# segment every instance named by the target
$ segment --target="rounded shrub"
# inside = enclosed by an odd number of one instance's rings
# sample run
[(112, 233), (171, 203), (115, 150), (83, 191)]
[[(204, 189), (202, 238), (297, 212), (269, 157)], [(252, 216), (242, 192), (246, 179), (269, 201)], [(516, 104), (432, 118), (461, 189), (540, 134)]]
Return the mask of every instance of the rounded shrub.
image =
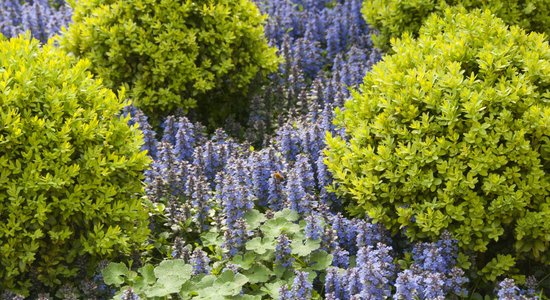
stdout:
[(531, 260), (550, 264), (550, 154), (550, 47), (542, 34), (527, 34), (517, 26), (509, 28), (499, 19), (493, 17), (489, 11), (466, 13), (464, 9), (448, 9), (441, 15), (432, 15), (420, 30), (418, 40), (406, 34), (394, 44), (395, 54), (387, 56), (367, 74), (359, 91), (355, 91), (342, 110), (337, 110), (335, 123), (345, 129), (346, 138), (328, 135), (327, 164), (337, 183), (336, 191), (348, 198), (350, 212), (355, 215), (366, 215), (383, 224), (395, 234), (403, 232), (412, 240), (437, 239), (446, 229), (457, 239), (464, 253), (478, 252), (478, 268), (495, 258), (484, 271), (489, 279), (497, 268), (512, 270), (515, 260)]
[(125, 103), (110, 90), (103, 87), (88, 71), (89, 63), (85, 61), (76, 61), (50, 43), (41, 47), (38, 41), (22, 36), (8, 40), (0, 38), (0, 221), (0, 290), (8, 289), (26, 294), (30, 286), (38, 284), (53, 287), (83, 271), (94, 269), (98, 260), (116, 257), (140, 248), (148, 235), (148, 214), (141, 200), (143, 192), (143, 172), (149, 164), (149, 157), (139, 150), (143, 142), (142, 134), (135, 126), (129, 127), (126, 119), (118, 116)]
[(406, 31), (416, 36), (424, 20), (432, 13), (441, 13), (450, 6), (460, 5), (464, 6), (468, 10), (477, 8), (488, 9), (504, 21), (507, 25), (518, 25), (526, 30), (531, 31), (546, 33), (547, 37), (550, 36), (550, 1), (544, 0), (511, 0), (507, 1), (493, 0), (484, 1), (478, 0), (416, 0), (412, 1), (392, 0), (364, 0), (362, 12), (370, 26), (379, 32), (373, 38), (374, 44), (379, 48), (387, 51), (390, 47), (390, 42), (392, 37), (398, 38)]
[(113, 88), (128, 86), (128, 96), (132, 98), (135, 105), (145, 112), (157, 124), (161, 116), (180, 111), (185, 112), (198, 105), (197, 111), (206, 119), (223, 120), (230, 113), (240, 114), (247, 106), (247, 93), (252, 82), (276, 70), (278, 63), (275, 48), (268, 47), (263, 28), (264, 18), (254, 3), (249, 0), (80, 0), (74, 5), (73, 23), (63, 35), (60, 41), (62, 48), (76, 56), (88, 58), (92, 63), (92, 71), (103, 79), (106, 86)]

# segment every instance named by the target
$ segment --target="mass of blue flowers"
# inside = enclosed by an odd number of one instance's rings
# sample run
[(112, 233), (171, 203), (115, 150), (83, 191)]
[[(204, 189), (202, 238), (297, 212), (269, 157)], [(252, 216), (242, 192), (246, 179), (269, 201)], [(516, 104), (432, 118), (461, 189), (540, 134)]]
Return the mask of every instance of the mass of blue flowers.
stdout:
[[(176, 237), (172, 241), (171, 257), (184, 259), (193, 265), (193, 275), (210, 274), (212, 267), (208, 252), (192, 245), (201, 245), (200, 234), (215, 226), (223, 232), (223, 256), (229, 258), (245, 252), (244, 244), (252, 238), (244, 219), (246, 213), (254, 209), (270, 214), (288, 208), (298, 213), (305, 226), (304, 237), (321, 243), (323, 250), (332, 255), (332, 265), (312, 282), (306, 272), (296, 271), (292, 284), (280, 286), (279, 299), (311, 299), (314, 294), (325, 299), (442, 299), (468, 297), (469, 281), (464, 270), (459, 267), (457, 242), (445, 233), (438, 242), (409, 244), (391, 237), (383, 227), (366, 219), (348, 218), (338, 198), (330, 192), (331, 176), (323, 162), (326, 131), (346, 137), (344, 133), (336, 130), (332, 123), (335, 108), (340, 108), (353, 89), (357, 89), (364, 76), (383, 55), (372, 46), (369, 28), (361, 15), (361, 0), (255, 0), (262, 12), (268, 15), (264, 31), (271, 45), (277, 47), (284, 60), (277, 73), (271, 75), (270, 81), (252, 101), (250, 118), (247, 125), (229, 124), (208, 135), (204, 126), (184, 116), (171, 116), (165, 119), (160, 130), (154, 131), (143, 112), (131, 106), (125, 108), (122, 115), (129, 116), (129, 123), (142, 129), (145, 142), (143, 147), (154, 161), (145, 175), (147, 197), (152, 204), (161, 208), (164, 218), (151, 220), (152, 229), (169, 228)], [(27, 31), (44, 43), (70, 22), (71, 10), (62, 0), (0, 0), (0, 32), (8, 38)], [(498, 299), (536, 299), (534, 288), (520, 289), (512, 279), (505, 279), (494, 289)], [(274, 264), (287, 268), (294, 262), (291, 239), (282, 233), (276, 240)], [(89, 295), (109, 294), (99, 278), (80, 284), (87, 285)], [(128, 289), (121, 299), (140, 299)], [(17, 297), (5, 292), (4, 298)]]

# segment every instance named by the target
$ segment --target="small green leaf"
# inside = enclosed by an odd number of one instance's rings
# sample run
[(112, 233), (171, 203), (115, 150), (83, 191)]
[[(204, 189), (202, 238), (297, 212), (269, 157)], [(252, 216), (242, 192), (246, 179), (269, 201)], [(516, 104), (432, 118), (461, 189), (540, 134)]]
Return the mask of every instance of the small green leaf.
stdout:
[(201, 278), (199, 282), (195, 285), (197, 289), (203, 289), (212, 286), (216, 279), (216, 276), (212, 275), (207, 275), (202, 278)]
[(265, 265), (261, 263), (256, 263), (258, 264), (254, 264), (252, 268), (250, 269), (245, 273), (242, 275), (245, 275), (251, 283), (255, 283), (264, 282), (268, 281), (272, 273), (272, 271), (265, 266)]
[(201, 238), (202, 242), (205, 247), (221, 245), (222, 240), (220, 235), (217, 231), (213, 230), (202, 234), (201, 233)]
[(110, 263), (106, 268), (102, 270), (102, 274), (104, 279), (105, 284), (119, 286), (125, 282), (124, 277), (128, 277), (129, 273), (129, 269), (127, 267), (124, 263)]
[(208, 285), (203, 285), (202, 284), (203, 288), (197, 291), (198, 295), (197, 299), (219, 299), (225, 296), (235, 296), (241, 293), (242, 288), (248, 281), (247, 277), (239, 273), (235, 274), (230, 270), (226, 270), (228, 271), (223, 272), (220, 276)]
[(159, 280), (162, 281), (168, 278), (172, 278), (174, 277), (181, 281), (181, 284), (191, 278), (192, 269), (192, 265), (186, 264), (182, 259), (176, 259), (172, 260), (164, 260), (154, 269), (154, 273)]
[(320, 241), (316, 241), (308, 239), (307, 239), (302, 242), (298, 241), (299, 242), (292, 242), (291, 246), (292, 250), (291, 254), (295, 254), (299, 256), (306, 256), (318, 249), (319, 249), (320, 245)]
[(497, 277), (502, 276), (500, 275), (507, 274), (515, 265), (515, 259), (510, 255), (502, 255), (498, 254), (497, 257), (493, 258), (481, 271), (485, 279), (489, 281), (495, 281)]
[(260, 228), (263, 233), (265, 237), (276, 238), (281, 234), (286, 233), (289, 237), (296, 233), (300, 231), (300, 226), (287, 219), (283, 217), (278, 218), (274, 218), (269, 220), (263, 224)]
[(151, 285), (155, 283), (156, 279), (156, 277), (154, 273), (154, 266), (150, 264), (147, 264), (142, 267), (138, 269), (139, 272), (143, 278), (144, 282), (147, 284)]
[(273, 242), (269, 242), (267, 238), (256, 237), (246, 243), (246, 249), (254, 252), (261, 255), (266, 253), (269, 249), (273, 249), (274, 248), (274, 244)]
[(243, 255), (236, 255), (231, 262), (232, 263), (240, 266), (242, 269), (247, 270), (252, 266), (256, 259), (256, 255), (252, 252), (247, 252)]
[(299, 219), (299, 215), (296, 211), (286, 208), (282, 210), (275, 213), (273, 218), (275, 219), (279, 218), (283, 218), (291, 222), (297, 221)]
[(275, 274), (277, 278), (282, 278), (285, 272), (286, 270), (287, 272), (288, 268), (286, 268), (280, 265), (281, 264), (277, 264), (274, 266), (273, 273), (274, 274)]
[(249, 211), (245, 214), (245, 219), (248, 224), (249, 225), (251, 230), (257, 229), (261, 224), (267, 220), (267, 218), (261, 213), (257, 210), (254, 209)]
[(161, 262), (153, 271), (158, 280), (154, 285), (144, 291), (147, 297), (164, 297), (179, 292), (183, 284), (191, 278), (192, 266), (187, 264), (181, 259), (177, 259), (175, 260), (166, 260)]
[(277, 282), (263, 284), (265, 285), (261, 289), (261, 290), (267, 292), (269, 295), (271, 299), (279, 299), (279, 290), (282, 286), (286, 284), (284, 281), (275, 281)]
[(317, 271), (325, 270), (332, 264), (333, 256), (333, 255), (327, 253), (327, 252), (323, 250), (319, 250), (312, 253), (309, 260), (310, 262), (310, 268)]

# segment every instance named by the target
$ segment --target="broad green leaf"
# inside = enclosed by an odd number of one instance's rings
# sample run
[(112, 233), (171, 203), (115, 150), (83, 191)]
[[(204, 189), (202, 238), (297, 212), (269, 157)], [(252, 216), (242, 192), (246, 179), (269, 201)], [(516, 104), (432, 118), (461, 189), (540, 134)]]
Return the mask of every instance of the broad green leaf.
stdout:
[(243, 300), (261, 300), (263, 295), (267, 294), (266, 293), (262, 293), (262, 295), (244, 295), (240, 296), (228, 297), (228, 299)]
[(279, 299), (279, 290), (282, 286), (286, 284), (286, 282), (282, 281), (278, 281), (271, 283), (267, 283), (260, 289), (263, 291), (267, 292), (271, 298), (272, 299)]
[(200, 279), (200, 281), (194, 286), (198, 289), (203, 289), (212, 286), (216, 279), (216, 276), (212, 275), (207, 275)]
[(163, 281), (169, 278), (177, 278), (178, 281), (182, 281), (180, 285), (191, 278), (192, 269), (192, 265), (186, 264), (182, 259), (175, 259), (173, 260), (164, 260), (154, 269), (154, 273), (159, 280), (159, 281)]
[(191, 278), (192, 266), (187, 264), (181, 259), (177, 259), (175, 260), (166, 260), (160, 263), (154, 270), (154, 274), (158, 279), (154, 285), (146, 289), (144, 292), (148, 297), (162, 297), (179, 292), (184, 283)]
[(105, 284), (119, 286), (125, 282), (125, 277), (128, 277), (129, 273), (128, 267), (123, 263), (110, 263), (102, 272), (103, 277)]
[(295, 224), (283, 217), (275, 218), (269, 220), (263, 224), (260, 228), (266, 237), (277, 238), (280, 234), (284, 233), (290, 236), (300, 231), (301, 227), (297, 224)]
[(231, 262), (234, 264), (239, 265), (242, 269), (247, 270), (249, 269), (256, 260), (256, 256), (254, 252), (247, 252), (243, 255), (236, 255)]
[(235, 296), (239, 294), (242, 290), (242, 286), (248, 282), (247, 277), (239, 273), (235, 274), (230, 270), (224, 272), (208, 286), (203, 286), (203, 288), (197, 291), (198, 295), (198, 299), (219, 299), (224, 296)]
[(262, 223), (268, 219), (261, 213), (257, 210), (254, 209), (249, 211), (245, 214), (245, 219), (248, 224), (249, 225), (251, 230), (257, 229), (261, 224)]
[(273, 272), (263, 264), (261, 263), (256, 263), (255, 265), (246, 272), (244, 274), (248, 279), (251, 283), (255, 283), (264, 282), (268, 281), (270, 277)]
[(291, 244), (292, 252), (290, 253), (300, 256), (306, 256), (318, 249), (319, 249), (320, 245), (320, 241), (316, 241), (307, 239), (302, 242), (298, 241), (299, 242), (292, 242)]
[(284, 274), (288, 269), (289, 268), (284, 267), (279, 264), (278, 264), (274, 266), (273, 273), (278, 278), (282, 278)]
[(201, 239), (205, 247), (212, 246), (216, 246), (221, 245), (222, 240), (218, 231), (213, 230), (202, 234), (201, 235)]
[(157, 281), (157, 283), (144, 291), (145, 295), (149, 298), (154, 297), (163, 297), (180, 292), (182, 286), (185, 281), (181, 283), (181, 278), (176, 276), (168, 276), (163, 278), (165, 281)]
[(297, 221), (299, 219), (299, 215), (296, 211), (286, 208), (282, 210), (275, 213), (273, 218), (275, 219), (279, 218), (283, 218), (291, 222)]
[(147, 264), (142, 267), (138, 269), (138, 270), (142, 277), (145, 283), (150, 285), (155, 283), (156, 279), (156, 277), (154, 273), (154, 266), (150, 264)]
[(311, 254), (309, 259), (310, 263), (310, 268), (317, 271), (325, 270), (332, 264), (333, 256), (333, 255), (327, 253), (327, 252), (323, 250), (320, 250), (316, 251)]
[(267, 241), (267, 238), (256, 237), (246, 243), (246, 249), (254, 252), (261, 255), (266, 253), (269, 249), (274, 249), (274, 242), (271, 242)]

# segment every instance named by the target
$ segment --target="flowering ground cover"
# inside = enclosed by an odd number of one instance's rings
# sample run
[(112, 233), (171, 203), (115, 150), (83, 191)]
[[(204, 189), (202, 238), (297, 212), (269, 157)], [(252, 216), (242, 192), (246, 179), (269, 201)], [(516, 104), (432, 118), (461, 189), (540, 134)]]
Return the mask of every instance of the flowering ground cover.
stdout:
[[(393, 233), (367, 217), (352, 217), (346, 209), (346, 200), (334, 195), (335, 183), (325, 164), (327, 132), (344, 140), (349, 139), (344, 129), (333, 125), (335, 111), (340, 111), (352, 93), (359, 93), (364, 76), (384, 55), (372, 46), (370, 30), (361, 13), (362, 2), (358, 0), (257, 0), (256, 4), (266, 16), (265, 35), (283, 59), (278, 71), (270, 75), (268, 84), (261, 86), (250, 101), (250, 114), (245, 124), (229, 117), (223, 127), (211, 132), (191, 114), (167, 116), (158, 129), (149, 124), (147, 115), (131, 105), (120, 113), (143, 132), (144, 145), (153, 163), (145, 173), (143, 202), (149, 209), (151, 235), (146, 246), (129, 258), (101, 262), (94, 274), (80, 272), (74, 281), (60, 283), (54, 287), (45, 286), (29, 274), (32, 284), (27, 295), (33, 299), (345, 299), (501, 299), (544, 299), (550, 273), (543, 267), (533, 266), (531, 274), (504, 273), (487, 281), (468, 268), (473, 259), (459, 252), (458, 243), (449, 232), (443, 232), (437, 241), (408, 241), (404, 232)], [(71, 9), (62, 1), (7, 1), (0, 3), (0, 31), (9, 38), (27, 30), (43, 42), (70, 24)], [(1, 295), (2, 299), (24, 299), (22, 295), (6, 290)]]

